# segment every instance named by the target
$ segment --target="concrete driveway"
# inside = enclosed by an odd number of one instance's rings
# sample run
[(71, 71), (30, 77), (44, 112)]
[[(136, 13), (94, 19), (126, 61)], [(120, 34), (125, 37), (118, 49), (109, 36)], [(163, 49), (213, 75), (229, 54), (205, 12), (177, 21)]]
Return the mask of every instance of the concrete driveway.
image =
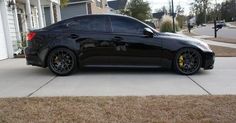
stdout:
[(47, 69), (30, 66), (25, 65), (25, 59), (9, 59), (0, 61), (0, 97), (17, 97), (40, 96), (114, 96), (135, 95), (139, 96), (148, 95), (204, 95), (212, 94), (214, 95), (229, 94), (236, 94), (236, 57), (222, 58), (216, 58), (215, 69), (208, 71), (201, 70), (198, 74), (190, 76), (185, 76), (176, 74), (168, 70), (158, 69), (88, 69), (78, 72), (70, 76), (62, 77), (55, 76)]

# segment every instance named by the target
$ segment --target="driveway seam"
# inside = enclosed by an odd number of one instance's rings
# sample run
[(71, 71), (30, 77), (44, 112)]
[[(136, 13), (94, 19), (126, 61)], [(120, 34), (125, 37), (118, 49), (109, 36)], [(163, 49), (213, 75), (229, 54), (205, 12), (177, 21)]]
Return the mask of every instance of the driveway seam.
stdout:
[(44, 84), (37, 89), (31, 93), (26, 96), (29, 97), (33, 95), (35, 93), (42, 88), (47, 85), (54, 80), (57, 76), (55, 76), (49, 80)]
[(210, 95), (213, 95), (208, 91), (202, 86), (190, 77), (188, 75), (187, 77), (198, 86), (203, 90)]

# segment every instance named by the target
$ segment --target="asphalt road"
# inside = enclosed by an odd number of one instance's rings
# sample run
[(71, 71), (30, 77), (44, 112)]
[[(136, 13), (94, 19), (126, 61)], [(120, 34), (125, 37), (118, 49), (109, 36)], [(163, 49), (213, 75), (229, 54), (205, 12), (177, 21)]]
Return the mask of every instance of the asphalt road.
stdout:
[[(236, 28), (232, 28), (224, 27), (218, 31), (217, 35), (220, 37), (232, 39), (236, 39)], [(213, 25), (214, 24), (210, 24), (204, 27), (199, 27), (194, 29), (193, 32), (199, 35), (201, 35), (214, 36), (214, 29), (212, 29)]]
[(154, 95), (207, 95), (211, 94), (215, 95), (228, 94), (236, 94), (236, 57), (230, 57), (226, 58), (222, 57), (223, 58), (216, 58), (215, 69), (208, 71), (201, 70), (198, 74), (190, 76), (179, 75), (171, 71), (163, 69), (87, 69), (76, 73), (70, 76), (62, 77), (55, 76), (47, 69), (25, 65), (25, 59), (9, 59), (0, 61), (0, 97), (21, 97), (44, 96), (122, 96), (133, 95), (137, 96)]

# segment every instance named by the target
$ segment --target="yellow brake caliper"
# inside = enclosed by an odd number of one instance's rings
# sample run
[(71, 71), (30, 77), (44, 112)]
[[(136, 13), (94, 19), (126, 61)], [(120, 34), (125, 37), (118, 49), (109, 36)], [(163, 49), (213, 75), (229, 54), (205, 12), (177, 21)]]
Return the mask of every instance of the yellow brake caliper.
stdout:
[(182, 54), (179, 58), (179, 66), (182, 68), (184, 65), (184, 60)]

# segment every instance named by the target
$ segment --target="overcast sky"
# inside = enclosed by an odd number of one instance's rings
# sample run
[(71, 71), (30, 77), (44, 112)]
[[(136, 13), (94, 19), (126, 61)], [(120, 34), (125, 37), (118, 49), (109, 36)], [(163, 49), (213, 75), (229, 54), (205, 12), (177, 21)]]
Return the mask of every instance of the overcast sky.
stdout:
[[(156, 9), (160, 8), (165, 5), (168, 9), (169, 4), (169, 0), (145, 0), (143, 1), (148, 1), (150, 4), (150, 6), (154, 12), (155, 8)], [(189, 4), (195, 0), (174, 0), (174, 4), (175, 6), (180, 5), (183, 7), (184, 7), (185, 13), (185, 14), (189, 14), (190, 9), (190, 5)], [(218, 3), (220, 3), (225, 0), (217, 0)], [(215, 0), (211, 0), (212, 3), (215, 3)]]
[[(169, 0), (145, 0), (143, 1), (148, 1), (150, 4), (151, 9), (152, 7), (153, 13), (155, 9), (158, 9), (162, 7), (162, 6), (166, 6), (168, 10), (168, 8)], [(195, 0), (174, 0), (174, 4), (175, 6), (180, 5), (183, 7), (184, 7), (185, 13), (186, 15), (189, 14), (190, 9), (190, 5), (189, 4)], [(220, 3), (225, 0), (217, 0), (218, 3)], [(211, 0), (212, 3), (215, 3), (215, 0)], [(112, 0), (108, 0), (110, 1)], [(129, 1), (131, 0), (127, 0)]]

